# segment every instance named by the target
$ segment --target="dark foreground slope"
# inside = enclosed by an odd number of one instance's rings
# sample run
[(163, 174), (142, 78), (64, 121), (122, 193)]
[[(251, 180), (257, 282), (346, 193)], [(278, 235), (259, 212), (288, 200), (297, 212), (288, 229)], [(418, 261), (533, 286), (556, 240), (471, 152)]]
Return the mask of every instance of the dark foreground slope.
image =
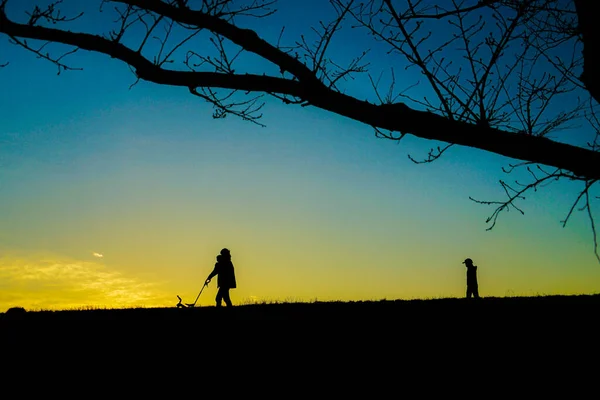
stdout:
[(476, 331), (482, 327), (495, 328), (485, 334), (496, 331), (516, 329), (520, 331), (548, 331), (581, 330), (591, 326), (595, 328), (600, 309), (600, 295), (582, 295), (578, 296), (551, 296), (500, 298), (485, 298), (477, 300), (456, 299), (408, 300), (385, 301), (290, 303), (245, 305), (231, 308), (200, 307), (192, 308), (152, 308), (22, 312), (9, 312), (0, 314), (0, 323), (3, 329), (21, 329), (61, 331), (68, 332), (74, 328), (96, 327), (120, 329), (142, 333), (147, 336), (162, 330), (198, 332), (221, 325), (242, 325), (257, 328), (276, 325), (305, 329), (344, 329), (354, 326), (357, 331), (366, 328), (372, 330), (385, 328), (417, 331), (434, 329), (461, 331), (465, 333)]
[[(390, 393), (408, 393), (406, 387), (413, 385), (424, 396), (437, 390), (462, 393), (467, 387), (495, 398), (501, 389), (520, 394), (525, 386), (533, 390), (531, 397), (540, 398), (542, 388), (553, 393), (556, 384), (566, 384), (571, 391), (596, 381), (600, 344), (599, 325), (600, 295), (517, 298), (487, 298), (476, 301), (461, 299), (361, 302), (297, 303), (237, 306), (231, 309), (208, 307), (189, 309), (165, 308), (9, 313), (0, 314), (0, 332), (3, 348), (3, 362), (18, 371), (25, 371), (33, 384), (39, 375), (74, 373), (86, 374), (95, 382), (89, 387), (115, 389), (117, 384), (136, 385), (136, 390), (153, 391), (156, 384), (168, 382), (172, 387), (192, 387), (192, 393), (196, 393), (218, 376), (229, 381), (218, 390), (257, 390), (286, 398), (299, 397), (299, 390), (310, 390), (314, 397), (325, 397), (320, 390), (327, 389), (333, 398), (356, 397), (355, 388), (367, 385), (369, 390), (384, 389)], [(148, 376), (174, 376), (152, 380)], [(69, 378), (67, 385), (80, 382)]]

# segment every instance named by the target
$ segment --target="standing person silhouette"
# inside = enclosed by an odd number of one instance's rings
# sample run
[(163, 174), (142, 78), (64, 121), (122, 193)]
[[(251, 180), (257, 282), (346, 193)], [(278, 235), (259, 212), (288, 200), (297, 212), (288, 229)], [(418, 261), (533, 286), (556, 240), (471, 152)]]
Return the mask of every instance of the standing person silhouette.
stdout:
[(467, 269), (467, 286), (466, 297), (470, 299), (472, 295), (476, 299), (480, 298), (479, 297), (477, 275), (477, 266), (473, 265), (472, 259), (468, 258), (463, 261)]
[(218, 289), (216, 297), (216, 306), (221, 308), (223, 300), (228, 307), (232, 307), (229, 291), (231, 289), (236, 288), (236, 281), (234, 267), (231, 258), (230, 252), (227, 248), (223, 248), (217, 258), (217, 262), (214, 269), (207, 278), (205, 284), (207, 285), (215, 275), (218, 275), (217, 285)]

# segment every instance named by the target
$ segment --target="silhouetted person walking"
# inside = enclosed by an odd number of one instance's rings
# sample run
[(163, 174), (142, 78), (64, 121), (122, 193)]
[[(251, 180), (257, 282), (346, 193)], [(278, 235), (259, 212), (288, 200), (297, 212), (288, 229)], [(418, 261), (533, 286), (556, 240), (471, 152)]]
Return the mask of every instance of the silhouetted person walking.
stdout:
[(209, 275), (206, 280), (207, 285), (215, 275), (218, 275), (217, 285), (218, 289), (216, 297), (216, 306), (221, 308), (223, 300), (228, 307), (232, 307), (229, 291), (231, 289), (236, 288), (236, 281), (234, 267), (231, 258), (230, 252), (227, 248), (223, 248), (217, 258), (217, 262), (213, 271)]
[(467, 271), (467, 286), (466, 297), (470, 299), (472, 295), (476, 299), (480, 298), (479, 297), (477, 275), (477, 266), (473, 265), (473, 261), (469, 258), (462, 262), (466, 265)]

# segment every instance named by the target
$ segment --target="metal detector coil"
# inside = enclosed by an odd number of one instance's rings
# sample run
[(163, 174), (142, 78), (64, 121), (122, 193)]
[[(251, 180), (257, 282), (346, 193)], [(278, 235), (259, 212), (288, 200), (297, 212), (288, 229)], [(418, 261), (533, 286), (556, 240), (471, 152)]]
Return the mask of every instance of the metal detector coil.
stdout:
[(195, 300), (194, 303), (182, 303), (182, 299), (178, 294), (177, 297), (179, 300), (179, 301), (176, 306), (178, 308), (191, 308), (195, 307), (196, 304), (205, 287), (209, 284), (205, 282), (201, 290)]

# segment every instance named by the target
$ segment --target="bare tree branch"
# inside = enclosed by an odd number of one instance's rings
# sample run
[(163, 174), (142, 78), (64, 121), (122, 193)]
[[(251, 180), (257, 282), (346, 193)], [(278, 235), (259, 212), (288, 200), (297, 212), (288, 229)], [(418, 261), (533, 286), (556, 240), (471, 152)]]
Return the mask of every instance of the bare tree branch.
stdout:
[[(524, 211), (517, 205), (517, 201), (525, 199), (524, 195), (531, 190), (535, 191), (542, 186), (553, 181), (557, 181), (560, 178), (568, 178), (573, 179), (573, 176), (560, 170), (549, 173), (544, 171), (538, 167), (538, 172), (542, 172), (543, 176), (537, 176), (531, 168), (527, 166), (527, 171), (534, 177), (533, 182), (526, 184), (522, 184), (517, 181), (514, 185), (522, 187), (518, 190), (504, 181), (500, 180), (501, 186), (506, 194), (507, 200), (501, 201), (489, 201), (477, 200), (470, 196), (469, 199), (477, 203), (487, 205), (498, 205), (493, 212), (485, 221), (491, 225), (486, 230), (492, 230), (496, 224), (499, 214), (503, 211), (508, 211), (512, 208), (524, 215)], [(528, 165), (529, 163), (523, 164)]]
[[(132, 65), (140, 79), (164, 85), (182, 86), (187, 88), (208, 87), (283, 94), (294, 96), (315, 106), (364, 123), (371, 126), (414, 135), (418, 137), (477, 148), (520, 160), (526, 160), (571, 171), (575, 174), (590, 179), (600, 179), (600, 154), (578, 147), (539, 137), (524, 135), (452, 120), (427, 112), (415, 110), (401, 103), (390, 105), (375, 105), (329, 89), (315, 77), (314, 73), (302, 63), (259, 38), (255, 32), (241, 29), (211, 16), (197, 12), (186, 12), (156, 0), (147, 0), (144, 7), (184, 23), (215, 31), (241, 45), (246, 49), (262, 56), (295, 75), (292, 80), (263, 75), (176, 71), (159, 67), (133, 50), (120, 43), (95, 35), (16, 23), (9, 20), (4, 13), (0, 13), (0, 32), (16, 37), (44, 40), (76, 46), (81, 49), (103, 53)], [(140, 6), (141, 0), (114, 0), (121, 3)]]
[[(524, 213), (518, 203), (526, 194), (559, 180), (585, 182), (563, 222), (563, 227), (576, 210), (588, 212), (597, 253), (595, 225), (591, 213), (589, 190), (600, 178), (600, 128), (595, 109), (600, 98), (600, 74), (594, 55), (600, 52), (600, 30), (595, 28), (590, 3), (580, 0), (408, 0), (404, 2), (387, 0), (329, 0), (333, 12), (329, 21), (322, 21), (285, 47), (282, 28), (278, 40), (269, 43), (255, 30), (243, 27), (239, 20), (267, 18), (275, 13), (273, 0), (97, 0), (101, 7), (110, 5), (116, 19), (102, 32), (74, 31), (64, 26), (82, 15), (65, 16), (60, 11), (61, 0), (31, 9), (22, 20), (7, 15), (8, 0), (0, 0), (0, 31), (14, 44), (57, 66), (59, 72), (78, 68), (68, 65), (65, 58), (81, 50), (104, 54), (125, 63), (135, 75), (135, 85), (139, 80), (185, 88), (191, 94), (213, 105), (213, 118), (237, 117), (260, 126), (265, 95), (289, 104), (315, 107), (358, 121), (374, 129), (376, 136), (398, 142), (408, 135), (437, 142), (421, 161), (409, 155), (409, 159), (418, 164), (433, 162), (456, 145), (471, 147), (518, 160), (503, 172), (526, 171), (527, 182), (499, 182), (507, 198), (499, 201), (470, 200), (496, 208), (487, 221), (493, 229), (500, 213), (512, 209)], [(343, 63), (333, 57), (334, 43), (349, 25), (356, 31), (367, 33), (392, 58), (387, 74), (371, 75), (371, 48), (359, 49)], [(579, 147), (553, 138), (555, 132), (583, 122), (596, 138)], [(363, 76), (372, 86), (374, 99), (364, 99), (347, 93), (346, 84)], [(264, 71), (249, 72), (247, 60), (263, 60)], [(405, 84), (409, 68), (417, 68), (421, 77)], [(442, 22), (445, 28), (441, 34), (434, 28)], [(61, 54), (49, 50), (54, 45), (61, 47)], [(397, 91), (397, 81), (407, 87)]]

